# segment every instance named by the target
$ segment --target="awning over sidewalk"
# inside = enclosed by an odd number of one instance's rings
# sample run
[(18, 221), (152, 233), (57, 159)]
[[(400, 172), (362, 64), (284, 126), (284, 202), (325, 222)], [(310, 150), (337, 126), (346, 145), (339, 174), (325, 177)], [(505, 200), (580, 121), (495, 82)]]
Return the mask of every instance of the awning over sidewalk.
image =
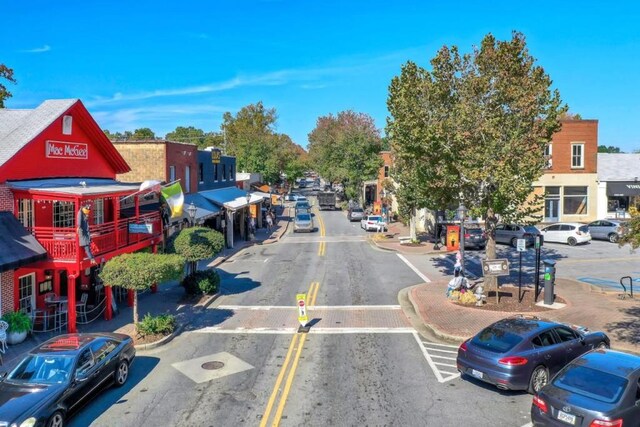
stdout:
[(184, 205), (182, 218), (185, 219), (190, 220), (187, 209), (192, 202), (197, 208), (195, 218), (196, 222), (202, 221), (208, 218), (221, 214), (221, 209), (208, 200), (199, 193), (192, 193), (184, 196)]
[(640, 195), (640, 183), (633, 181), (628, 182), (607, 182), (607, 196), (635, 196)]
[(14, 216), (11, 212), (0, 212), (0, 273), (20, 267), (47, 258), (47, 252), (40, 244), (23, 226)]
[[(246, 199), (247, 192), (235, 187), (229, 187), (220, 189), (204, 191), (199, 193), (203, 197), (219, 206), (223, 206), (230, 210), (237, 210), (247, 206), (247, 197)], [(250, 193), (249, 204), (253, 204), (258, 203), (263, 200), (263, 197)]]

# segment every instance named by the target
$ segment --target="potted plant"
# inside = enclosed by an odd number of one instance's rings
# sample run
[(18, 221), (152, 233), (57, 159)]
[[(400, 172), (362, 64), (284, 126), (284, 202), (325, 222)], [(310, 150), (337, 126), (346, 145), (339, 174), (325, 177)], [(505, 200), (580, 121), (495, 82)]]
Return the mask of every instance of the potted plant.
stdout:
[(27, 334), (31, 329), (31, 319), (27, 314), (18, 311), (7, 313), (1, 318), (8, 323), (7, 338), (7, 344), (16, 344), (20, 343), (26, 339)]

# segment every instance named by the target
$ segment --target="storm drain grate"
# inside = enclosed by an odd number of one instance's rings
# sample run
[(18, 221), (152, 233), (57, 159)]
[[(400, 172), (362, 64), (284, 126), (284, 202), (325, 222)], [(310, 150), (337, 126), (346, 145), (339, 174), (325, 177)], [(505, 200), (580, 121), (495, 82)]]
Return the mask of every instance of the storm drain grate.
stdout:
[(202, 368), (206, 370), (217, 370), (221, 369), (225, 366), (223, 362), (217, 361), (209, 361), (211, 362), (206, 362), (201, 365)]

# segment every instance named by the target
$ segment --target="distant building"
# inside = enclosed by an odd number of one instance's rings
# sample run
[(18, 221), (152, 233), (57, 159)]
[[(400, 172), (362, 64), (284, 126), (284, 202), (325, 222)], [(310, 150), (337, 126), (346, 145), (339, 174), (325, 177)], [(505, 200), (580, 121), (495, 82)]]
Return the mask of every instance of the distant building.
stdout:
[(597, 199), (598, 211), (597, 218), (605, 218), (628, 217), (630, 208), (640, 209), (640, 154), (606, 153), (597, 153), (598, 169), (598, 188)]

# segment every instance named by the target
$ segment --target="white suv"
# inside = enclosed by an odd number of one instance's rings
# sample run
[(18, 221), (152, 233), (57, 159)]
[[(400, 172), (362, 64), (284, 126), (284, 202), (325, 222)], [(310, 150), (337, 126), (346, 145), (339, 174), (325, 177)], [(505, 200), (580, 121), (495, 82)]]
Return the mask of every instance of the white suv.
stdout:
[(382, 216), (378, 215), (369, 215), (361, 220), (361, 227), (367, 231), (373, 230), (376, 231), (387, 231), (387, 226)]
[(591, 236), (587, 225), (579, 223), (556, 223), (541, 229), (540, 232), (544, 238), (544, 242), (551, 242), (566, 243), (571, 246), (573, 246), (579, 243), (585, 243), (591, 240)]

